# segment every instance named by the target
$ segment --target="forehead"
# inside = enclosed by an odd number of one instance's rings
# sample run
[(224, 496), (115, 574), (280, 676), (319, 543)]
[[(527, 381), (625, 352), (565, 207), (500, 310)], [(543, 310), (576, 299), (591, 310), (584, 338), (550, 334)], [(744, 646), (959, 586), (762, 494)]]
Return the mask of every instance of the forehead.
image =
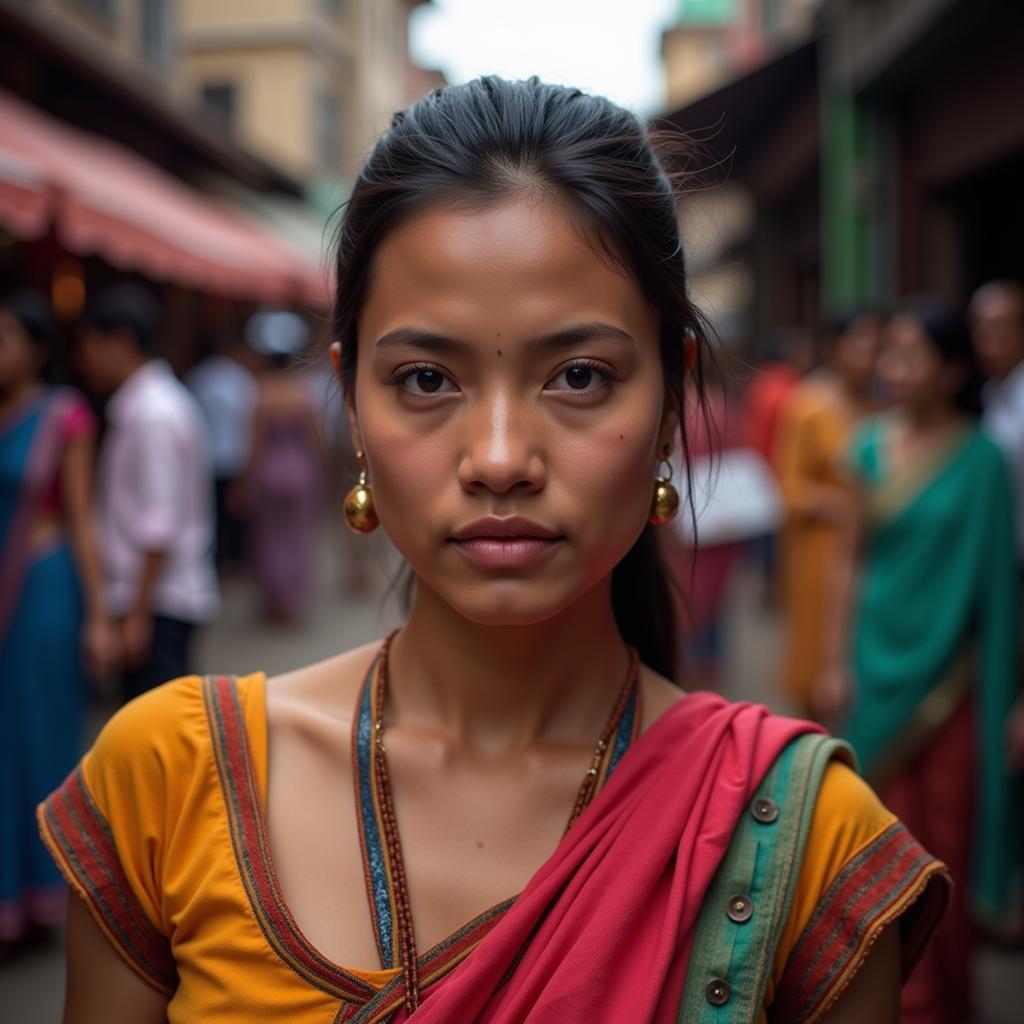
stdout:
[(510, 342), (538, 331), (547, 331), (561, 319), (607, 320), (638, 336), (657, 332), (658, 315), (633, 280), (602, 252), (559, 203), (544, 197), (527, 197), (480, 209), (446, 204), (428, 208), (403, 223), (383, 241), (375, 256), (368, 295), (359, 319), (360, 333), (377, 337), (395, 327), (412, 323), (460, 333), (468, 340), (493, 337), (499, 333)]

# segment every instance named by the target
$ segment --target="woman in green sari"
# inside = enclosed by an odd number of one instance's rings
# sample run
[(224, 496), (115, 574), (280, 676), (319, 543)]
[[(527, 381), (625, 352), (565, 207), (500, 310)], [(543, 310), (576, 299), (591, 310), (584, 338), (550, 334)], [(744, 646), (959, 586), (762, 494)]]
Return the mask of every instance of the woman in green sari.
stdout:
[(828, 668), (817, 690), (821, 711), (846, 718), (845, 732), (882, 799), (950, 869), (958, 886), (953, 906), (921, 968), (904, 991), (903, 1021), (921, 1024), (950, 1024), (970, 1019), (971, 925), (966, 906), (991, 919), (1007, 914), (1013, 873), (1020, 862), (1019, 815), (1005, 730), (1020, 683), (1017, 629), (1019, 592), (1014, 551), (1012, 494), (1000, 450), (976, 427), (976, 377), (966, 325), (956, 314), (928, 301), (904, 305), (888, 322), (878, 370), (894, 404), (888, 413), (868, 421), (854, 437), (848, 454), (860, 501), (851, 520), (837, 572)]

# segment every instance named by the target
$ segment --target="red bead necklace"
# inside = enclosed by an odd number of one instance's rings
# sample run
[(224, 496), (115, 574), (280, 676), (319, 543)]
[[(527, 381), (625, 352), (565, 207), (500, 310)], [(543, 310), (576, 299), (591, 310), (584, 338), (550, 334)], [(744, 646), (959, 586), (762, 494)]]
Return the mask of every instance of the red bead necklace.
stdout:
[[(380, 656), (380, 664), (373, 681), (372, 706), (378, 711), (374, 724), (374, 760), (377, 798), (390, 865), (398, 930), (399, 951), (404, 978), (407, 1011), (410, 1015), (420, 1005), (420, 990), (418, 973), (418, 956), (405, 868), (383, 738), (383, 713), (388, 681), (388, 654), (395, 631), (386, 638)], [(565, 831), (570, 829), (595, 796), (602, 768), (609, 756), (609, 747), (639, 678), (639, 659), (635, 650), (630, 647), (630, 662), (626, 680), (610, 716), (595, 746), (593, 758), (580, 787)]]

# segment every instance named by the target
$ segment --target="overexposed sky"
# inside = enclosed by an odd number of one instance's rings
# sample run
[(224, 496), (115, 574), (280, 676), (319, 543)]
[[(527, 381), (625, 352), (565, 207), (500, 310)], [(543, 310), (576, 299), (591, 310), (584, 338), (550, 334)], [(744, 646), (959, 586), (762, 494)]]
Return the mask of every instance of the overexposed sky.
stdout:
[(491, 73), (519, 79), (535, 74), (547, 81), (576, 86), (603, 95), (644, 115), (663, 108), (664, 82), (660, 59), (660, 31), (671, 22), (679, 0), (437, 0), (414, 10), (411, 26), (412, 57), (420, 66), (441, 68), (452, 83)]

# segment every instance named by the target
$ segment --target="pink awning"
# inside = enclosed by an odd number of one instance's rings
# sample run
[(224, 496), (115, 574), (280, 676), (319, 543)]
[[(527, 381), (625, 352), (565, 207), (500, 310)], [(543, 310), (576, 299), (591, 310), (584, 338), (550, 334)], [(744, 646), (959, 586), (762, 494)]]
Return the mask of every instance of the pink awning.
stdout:
[(327, 274), (293, 246), (269, 232), (264, 226), (228, 209), (124, 147), (52, 118), (0, 89), (0, 219), (17, 237), (37, 238), (52, 218), (61, 243), (78, 255), (98, 254), (115, 266), (204, 291), (266, 303), (308, 302), (323, 306), (328, 298)]

